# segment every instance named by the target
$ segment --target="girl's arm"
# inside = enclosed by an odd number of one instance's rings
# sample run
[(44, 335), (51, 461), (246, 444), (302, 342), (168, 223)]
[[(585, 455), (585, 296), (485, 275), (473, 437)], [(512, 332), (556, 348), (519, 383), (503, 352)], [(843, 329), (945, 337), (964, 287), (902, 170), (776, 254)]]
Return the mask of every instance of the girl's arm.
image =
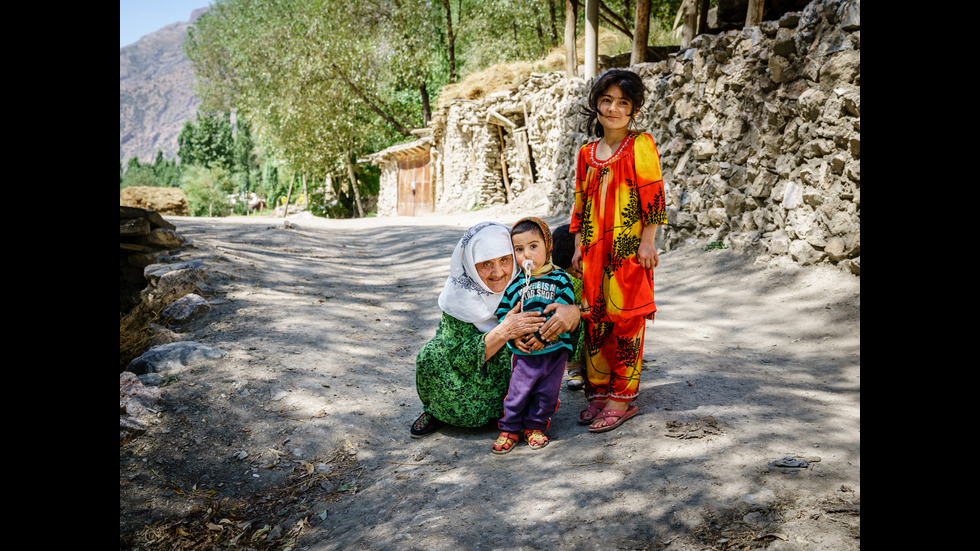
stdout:
[(641, 241), (636, 254), (637, 260), (641, 267), (652, 270), (659, 264), (659, 256), (655, 244), (656, 233), (659, 226), (655, 224), (651, 224), (643, 227), (641, 235)]
[(581, 234), (578, 232), (574, 232), (574, 250), (569, 271), (570, 274), (580, 279), (582, 278), (582, 268), (581, 245)]

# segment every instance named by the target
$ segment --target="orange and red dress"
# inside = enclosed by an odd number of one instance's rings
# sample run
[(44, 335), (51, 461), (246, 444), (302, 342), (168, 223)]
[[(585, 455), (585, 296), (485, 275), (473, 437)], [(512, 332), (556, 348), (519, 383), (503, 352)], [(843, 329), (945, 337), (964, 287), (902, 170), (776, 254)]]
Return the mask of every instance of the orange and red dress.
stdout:
[(587, 370), (586, 395), (587, 400), (611, 398), (620, 401), (633, 401), (638, 393), (646, 319), (656, 311), (652, 271), (639, 266), (636, 256), (644, 225), (666, 224), (665, 196), (658, 152), (651, 134), (630, 132), (613, 155), (601, 162), (594, 157), (598, 141), (581, 146), (578, 155), (575, 200), (569, 231), (580, 233), (583, 277), (583, 297), (589, 301), (590, 313), (586, 315), (585, 360)]

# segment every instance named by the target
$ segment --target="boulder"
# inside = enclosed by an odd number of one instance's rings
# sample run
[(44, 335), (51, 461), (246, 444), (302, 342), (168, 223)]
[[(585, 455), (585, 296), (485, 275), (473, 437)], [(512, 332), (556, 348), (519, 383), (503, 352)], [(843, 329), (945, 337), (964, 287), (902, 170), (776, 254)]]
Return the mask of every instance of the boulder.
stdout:
[(195, 342), (186, 341), (154, 346), (138, 357), (131, 361), (126, 370), (135, 374), (156, 373), (191, 365), (209, 359), (219, 359), (225, 355), (223, 351)]

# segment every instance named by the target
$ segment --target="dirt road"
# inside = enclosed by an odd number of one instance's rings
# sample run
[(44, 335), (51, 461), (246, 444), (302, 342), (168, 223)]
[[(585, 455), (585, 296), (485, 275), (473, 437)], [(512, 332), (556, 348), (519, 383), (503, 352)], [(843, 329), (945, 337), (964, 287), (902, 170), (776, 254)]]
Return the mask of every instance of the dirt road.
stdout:
[(453, 247), (466, 227), (485, 218), (511, 223), (519, 217), (477, 212), (461, 216), (375, 218), (352, 220), (241, 218), (168, 218), (193, 244), (179, 258), (203, 260), (210, 277), (212, 310), (207, 317), (180, 329), (182, 337), (222, 350), (225, 356), (166, 372), (159, 414), (147, 433), (120, 447), (121, 549), (169, 548), (178, 541), (188, 548), (237, 548), (313, 550), (706, 549), (841, 550), (860, 549), (860, 279), (830, 267), (770, 266), (727, 250), (706, 250), (700, 242), (663, 254), (656, 272), (657, 320), (647, 328), (639, 415), (609, 434), (591, 434), (575, 420), (585, 401), (581, 394), (563, 390), (547, 448), (532, 451), (524, 445), (504, 456), (490, 453), (497, 428), (447, 428), (420, 441), (409, 438), (409, 426), (421, 410), (414, 386), (414, 358), (421, 345), (433, 336), (440, 316), (437, 302)]

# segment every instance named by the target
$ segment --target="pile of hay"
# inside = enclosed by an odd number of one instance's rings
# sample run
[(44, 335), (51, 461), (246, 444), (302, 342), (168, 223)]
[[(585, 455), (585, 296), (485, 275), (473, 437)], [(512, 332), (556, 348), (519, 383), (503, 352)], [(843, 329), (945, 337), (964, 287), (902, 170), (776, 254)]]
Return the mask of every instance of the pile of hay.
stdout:
[[(544, 58), (534, 61), (520, 61), (496, 64), (468, 75), (460, 82), (449, 84), (442, 86), (436, 108), (442, 108), (457, 99), (478, 100), (496, 92), (502, 91), (515, 86), (534, 72), (564, 71), (566, 54), (564, 44), (555, 48)], [(598, 55), (612, 55), (631, 51), (632, 45), (629, 39), (620, 33), (600, 28), (598, 40)], [(580, 36), (576, 42), (576, 53), (578, 61), (584, 59), (584, 36)]]

